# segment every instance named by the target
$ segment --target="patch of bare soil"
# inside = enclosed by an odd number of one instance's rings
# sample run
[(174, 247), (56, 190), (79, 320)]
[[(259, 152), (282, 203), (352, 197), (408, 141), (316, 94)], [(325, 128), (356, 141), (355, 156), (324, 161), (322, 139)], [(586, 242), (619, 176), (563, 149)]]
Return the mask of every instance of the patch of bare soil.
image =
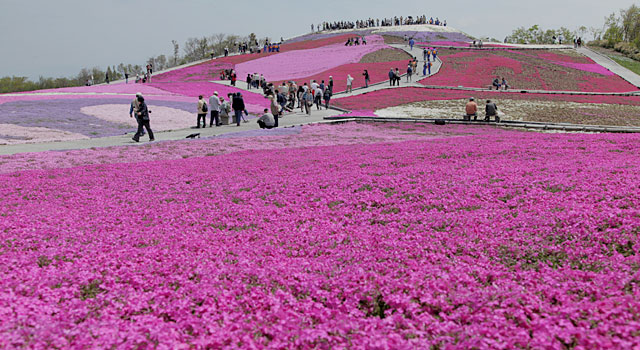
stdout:
[[(640, 126), (640, 106), (635, 106), (611, 104), (598, 104), (552, 101), (502, 100), (493, 100), (498, 104), (500, 116), (504, 120), (567, 123), (587, 125), (630, 126)], [(424, 101), (387, 108), (376, 111), (377, 115), (387, 117), (441, 118), (462, 118), (467, 100)], [(484, 100), (479, 100), (479, 120), (484, 118)]]
[(402, 37), (387, 35), (382, 35), (385, 44), (389, 45), (394, 44), (404, 44), (405, 42), (403, 38)]
[(360, 63), (369, 63), (390, 62), (395, 61), (408, 60), (412, 58), (408, 53), (403, 50), (392, 48), (388, 49), (382, 49), (375, 52), (370, 53), (364, 56), (360, 61)]

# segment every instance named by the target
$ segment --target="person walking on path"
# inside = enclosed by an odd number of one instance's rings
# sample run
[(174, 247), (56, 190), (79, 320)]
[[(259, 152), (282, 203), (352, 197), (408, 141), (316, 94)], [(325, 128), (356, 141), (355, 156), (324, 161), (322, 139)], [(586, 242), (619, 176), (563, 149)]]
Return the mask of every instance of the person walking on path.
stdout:
[(413, 68), (411, 63), (409, 63), (407, 69), (407, 75), (406, 79), (408, 83), (409, 82), (412, 80)]
[(424, 61), (423, 68), (423, 76), (426, 76), (427, 75), (428, 63), (429, 63), (431, 62)]
[(329, 104), (332, 94), (331, 90), (329, 89), (325, 89), (323, 97), (324, 99), (325, 104), (325, 108), (327, 109), (329, 108)]
[(200, 122), (202, 119), (202, 128), (206, 128), (206, 117), (208, 108), (205, 101), (204, 100), (202, 95), (199, 95), (199, 97), (197, 105), (197, 124), (196, 128), (200, 128)]
[(139, 119), (138, 125), (138, 129), (132, 140), (139, 143), (139, 139), (142, 134), (144, 128), (146, 129), (149, 136), (149, 141), (153, 141), (155, 140), (153, 132), (150, 127), (150, 123), (149, 112), (148, 108), (142, 96), (137, 96), (138, 104), (138, 110), (137, 114)]
[[(246, 110), (245, 104), (242, 96), (241, 93), (235, 93), (232, 100), (232, 107), (234, 111), (237, 126), (240, 126), (241, 121), (243, 118), (242, 114), (248, 115), (248, 112)], [(247, 122), (246, 119), (245, 122)]]
[(221, 125), (219, 116), (220, 110), (220, 101), (217, 90), (215, 91), (213, 95), (209, 98), (209, 105), (211, 116), (210, 123), (210, 127), (213, 127), (214, 121), (216, 126), (217, 127)]
[(330, 75), (328, 85), (331, 92), (332, 93), (333, 93), (334, 83), (332, 75), (331, 77)]
[(231, 84), (232, 86), (236, 86), (236, 84), (237, 76), (235, 71), (232, 71), (230, 81), (231, 79)]
[(248, 73), (246, 79), (247, 86), (247, 90), (251, 90), (252, 82), (252, 78), (250, 73)]
[(365, 88), (368, 88), (370, 79), (370, 74), (369, 76), (368, 70), (365, 69), (363, 74), (362, 75), (364, 76), (365, 84)]
[(303, 94), (302, 97), (302, 104), (304, 108), (305, 113), (309, 116), (311, 115), (311, 110), (310, 108), (313, 103), (313, 97), (311, 93), (308, 88), (306, 89), (305, 89)]
[(391, 68), (388, 74), (390, 85), (391, 86), (395, 86), (395, 74), (393, 70), (393, 68)]
[(352, 84), (354, 80), (354, 79), (349, 73), (347, 79), (347, 83), (346, 92), (348, 93), (352, 92)]
[(398, 87), (399, 86), (400, 86), (401, 75), (398, 68), (396, 68), (394, 75), (395, 75), (395, 79)]
[(323, 94), (323, 90), (319, 87), (314, 90), (314, 104), (316, 105), (317, 109), (317, 110), (321, 110)]
[(428, 60), (428, 51), (426, 47), (423, 50), (423, 60), (426, 61)]
[(490, 122), (491, 117), (494, 117), (496, 122), (497, 122), (501, 121), (498, 115), (498, 108), (496, 104), (490, 100), (487, 100), (485, 109), (485, 113), (486, 113), (484, 121), (486, 122)]
[(411, 50), (412, 51), (415, 44), (415, 42), (413, 38), (412, 37), (409, 41), (409, 45)]

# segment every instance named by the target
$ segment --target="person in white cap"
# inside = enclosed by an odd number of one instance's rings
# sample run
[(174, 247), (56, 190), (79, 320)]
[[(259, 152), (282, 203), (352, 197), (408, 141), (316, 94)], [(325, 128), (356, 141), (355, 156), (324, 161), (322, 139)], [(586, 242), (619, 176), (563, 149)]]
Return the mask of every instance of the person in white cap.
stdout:
[(220, 110), (220, 101), (217, 90), (215, 91), (213, 95), (209, 98), (209, 106), (211, 114), (210, 125), (211, 128), (215, 122), (216, 127), (221, 125), (219, 116)]
[[(134, 118), (135, 117), (137, 123), (139, 123), (138, 109), (139, 107), (138, 97), (139, 97), (143, 96), (141, 92), (137, 92), (135, 97), (130, 106), (130, 110), (129, 115), (130, 113), (130, 118)], [(142, 129), (142, 133), (143, 137), (145, 135), (145, 131), (143, 130)]]

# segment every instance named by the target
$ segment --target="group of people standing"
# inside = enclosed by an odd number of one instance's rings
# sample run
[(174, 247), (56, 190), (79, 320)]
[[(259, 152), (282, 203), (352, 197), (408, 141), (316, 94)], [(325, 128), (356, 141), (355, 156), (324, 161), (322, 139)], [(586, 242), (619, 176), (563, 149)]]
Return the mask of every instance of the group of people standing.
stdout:
[(203, 95), (198, 96), (197, 109), (197, 123), (196, 128), (200, 128), (201, 123), (202, 121), (202, 128), (206, 128), (206, 122), (207, 114), (210, 113), (210, 120), (209, 127), (227, 125), (230, 123), (235, 123), (240, 126), (241, 121), (248, 122), (244, 117), (248, 115), (242, 94), (240, 93), (231, 93), (227, 94), (227, 101), (215, 91), (208, 99), (208, 104)]
[(423, 15), (414, 17), (412, 16), (402, 17), (404, 16), (390, 18), (376, 19), (369, 18), (364, 20), (348, 21), (324, 22), (317, 25), (311, 24), (311, 32), (318, 31), (340, 30), (351, 29), (359, 29), (375, 27), (398, 26), (405, 25), (428, 24), (442, 26), (447, 26), (446, 20), (442, 21), (436, 17), (435, 19), (432, 17), (428, 19), (426, 15)]

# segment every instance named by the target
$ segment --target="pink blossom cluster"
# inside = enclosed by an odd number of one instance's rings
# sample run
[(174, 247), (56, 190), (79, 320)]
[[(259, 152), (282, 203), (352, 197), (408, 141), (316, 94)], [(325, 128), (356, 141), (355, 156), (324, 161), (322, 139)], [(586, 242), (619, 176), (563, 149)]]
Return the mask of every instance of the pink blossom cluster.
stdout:
[[(286, 147), (319, 147), (341, 145), (387, 143), (456, 135), (466, 135), (486, 133), (490, 130), (476, 127), (460, 127), (454, 131), (444, 131), (440, 129), (427, 130), (420, 136), (403, 128), (381, 128), (373, 124), (364, 124), (349, 123), (337, 125), (307, 125), (302, 127), (299, 133), (284, 137), (273, 132), (278, 130), (259, 130), (261, 134), (254, 134), (244, 138), (205, 138), (192, 141), (168, 141), (155, 143), (152, 147), (123, 147), (119, 146), (60, 152), (23, 153), (12, 155), (0, 155), (0, 173), (10, 173), (15, 171), (74, 167), (110, 163), (131, 163), (149, 161), (169, 160), (226, 154), (231, 152), (257, 150), (271, 150)], [(362, 110), (358, 114), (355, 110), (352, 114), (361, 116), (374, 115), (371, 111)]]
[[(384, 82), (389, 80), (388, 74), (390, 69), (399, 68), (401, 71), (406, 68), (408, 61), (403, 60), (401, 61), (382, 62), (370, 63), (354, 63), (342, 65), (320, 73), (315, 74), (311, 76), (298, 79), (295, 80), (297, 84), (310, 84), (311, 80), (315, 80), (319, 83), (324, 80), (326, 84), (329, 80), (329, 76), (334, 78), (334, 92), (346, 91), (347, 79), (349, 74), (355, 79), (352, 83), (352, 88), (358, 88), (366, 86), (363, 74), (365, 69), (368, 71), (370, 78), (369, 84)], [(279, 85), (283, 81), (278, 81), (275, 85)]]
[(311, 49), (289, 51), (267, 56), (243, 63), (237, 64), (235, 68), (238, 75), (241, 79), (247, 76), (247, 74), (259, 73), (265, 76), (267, 81), (278, 81), (296, 79), (308, 77), (346, 64), (359, 62), (364, 55), (388, 47), (381, 36), (377, 35), (367, 36), (367, 45), (349, 46), (340, 43)]
[(332, 100), (333, 105), (350, 110), (375, 110), (410, 103), (422, 101), (451, 100), (473, 97), (484, 99), (504, 99), (538, 101), (564, 101), (581, 103), (602, 104), (616, 104), (640, 106), (640, 96), (583, 95), (538, 94), (531, 93), (523, 94), (518, 92), (488, 91), (471, 91), (436, 89), (431, 89), (409, 87), (397, 89), (385, 89), (348, 97), (344, 97)]
[[(170, 95), (167, 92), (153, 87), (146, 84), (135, 84), (132, 80), (129, 84), (121, 83), (105, 84), (89, 86), (69, 87), (65, 88), (49, 89), (26, 92), (22, 92), (18, 94), (31, 94), (35, 93), (40, 94), (56, 94), (60, 93), (69, 94), (77, 93), (86, 94), (122, 94), (133, 95), (139, 92), (145, 95)], [(1, 100), (4, 95), (0, 95), (0, 100)]]
[(200, 64), (179, 69), (168, 71), (168, 72), (152, 76), (151, 81), (154, 82), (175, 82), (204, 81), (219, 80), (219, 76), (222, 71), (226, 69), (233, 69), (233, 64), (222, 62), (216, 60), (212, 60)]
[(512, 88), (535, 90), (585, 91), (594, 92), (628, 92), (638, 89), (598, 64), (571, 62), (567, 60), (559, 61), (550, 61), (541, 56), (536, 56), (523, 51), (504, 51), (513, 55), (505, 57), (503, 51), (464, 51), (451, 54), (439, 55), (444, 64), (437, 75), (425, 79), (419, 82), (426, 85), (458, 86), (486, 88), (496, 76), (506, 77)]
[[(253, 348), (451, 349), (520, 348), (631, 349), (640, 346), (639, 196), (640, 138), (636, 135), (565, 135), (490, 130), (482, 134), (403, 142), (297, 148), (295, 143), (276, 149), (182, 159), (14, 172), (0, 175), (0, 237), (2, 244), (0, 259), (0, 348), (199, 348), (222, 349)], [(379, 134), (399, 130), (419, 137), (433, 132), (461, 134), (457, 126), (380, 125)], [(150, 154), (158, 151), (153, 144), (145, 149)]]

